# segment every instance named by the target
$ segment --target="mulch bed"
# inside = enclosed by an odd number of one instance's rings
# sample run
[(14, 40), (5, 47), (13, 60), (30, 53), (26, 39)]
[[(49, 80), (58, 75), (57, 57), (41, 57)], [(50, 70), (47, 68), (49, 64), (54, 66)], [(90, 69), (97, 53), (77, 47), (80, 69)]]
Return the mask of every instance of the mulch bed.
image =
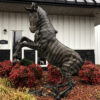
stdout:
[[(74, 81), (76, 85), (72, 90), (68, 96), (67, 95), (66, 100), (100, 100), (100, 84), (94, 85), (92, 85), (81, 82), (80, 78), (77, 76), (73, 76), (72, 78)], [(48, 78), (47, 77), (47, 73), (48, 72), (44, 71), (44, 76), (43, 74), (44, 78), (43, 77), (42, 82), (40, 82), (39, 86), (37, 84), (37, 88), (38, 87), (42, 87), (43, 84), (47, 84), (45, 83), (49, 80), (47, 80)], [(54, 100), (54, 98), (49, 96), (40, 96), (42, 97), (36, 96), (37, 100)]]

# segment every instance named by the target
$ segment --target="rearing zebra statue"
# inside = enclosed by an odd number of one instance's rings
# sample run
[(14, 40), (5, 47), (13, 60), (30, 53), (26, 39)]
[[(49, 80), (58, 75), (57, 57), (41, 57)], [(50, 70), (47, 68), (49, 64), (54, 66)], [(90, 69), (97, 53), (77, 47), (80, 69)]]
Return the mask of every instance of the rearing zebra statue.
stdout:
[[(54, 66), (58, 67), (61, 73), (63, 78), (66, 78), (66, 82), (62, 84), (58, 84), (61, 82), (58, 82), (57, 86), (53, 89), (55, 89), (54, 91), (52, 90), (53, 95), (54, 93), (55, 100), (61, 100), (61, 98), (67, 96), (71, 90), (75, 85), (71, 77), (74, 74), (78, 73), (83, 63), (83, 62), (79, 54), (75, 52), (75, 51), (64, 45), (56, 38), (56, 34), (57, 32), (54, 28), (50, 21), (46, 12), (39, 6), (38, 6), (34, 3), (33, 2), (31, 8), (26, 8), (27, 11), (29, 11), (30, 31), (33, 33), (35, 33), (35, 40), (33, 41), (25, 37), (22, 38), (16, 48), (14, 55), (15, 60), (16, 60), (18, 52), (22, 49), (21, 48), (26, 46), (27, 47), (37, 50), (45, 57), (48, 62)], [(62, 91), (58, 90), (62, 87), (66, 87), (64, 86), (68, 86), (67, 88)], [(54, 92), (55, 91), (57, 92)]]

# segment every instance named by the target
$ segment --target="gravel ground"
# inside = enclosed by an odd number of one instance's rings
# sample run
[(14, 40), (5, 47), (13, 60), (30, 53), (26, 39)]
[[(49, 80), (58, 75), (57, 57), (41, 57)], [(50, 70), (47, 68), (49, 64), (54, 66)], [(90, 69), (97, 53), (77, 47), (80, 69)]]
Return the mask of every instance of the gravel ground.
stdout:
[[(94, 85), (92, 85), (81, 82), (80, 78), (78, 76), (74, 76), (72, 77), (76, 85), (72, 90), (68, 96), (67, 95), (66, 100), (100, 100), (100, 84)], [(54, 100), (54, 98), (49, 96), (44, 96), (46, 97), (41, 96), (41, 97), (36, 96), (37, 100)], [(38, 87), (37, 85), (38, 89), (40, 86), (41, 88), (43, 84), (46, 84), (47, 80), (46, 81), (47, 77), (47, 73), (45, 70), (44, 74), (44, 78), (42, 80), (41, 85), (40, 83)]]

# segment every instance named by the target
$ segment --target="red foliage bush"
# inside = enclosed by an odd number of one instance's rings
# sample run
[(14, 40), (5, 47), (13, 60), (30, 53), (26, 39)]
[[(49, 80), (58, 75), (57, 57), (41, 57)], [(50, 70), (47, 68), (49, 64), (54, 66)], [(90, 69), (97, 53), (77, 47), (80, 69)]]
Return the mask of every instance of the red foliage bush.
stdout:
[(30, 88), (34, 86), (36, 82), (36, 80), (41, 78), (42, 74), (42, 69), (39, 65), (33, 64), (32, 64), (28, 66), (24, 66), (19, 63), (17, 63), (12, 69), (12, 71), (10, 73), (9, 80), (13, 83), (14, 87), (24, 87), (25, 86)]
[(84, 65), (83, 65), (81, 70), (79, 72), (79, 76), (81, 79), (83, 81), (87, 83), (94, 84), (99, 84), (100, 82), (100, 70), (97, 66), (96, 68), (96, 65), (89, 61), (86, 61)]
[(11, 61), (10, 60), (6, 60), (2, 62), (0, 62), (0, 77), (8, 77), (13, 65)]
[(40, 79), (42, 76), (43, 70), (41, 66), (37, 64), (32, 64), (28, 66), (31, 71), (35, 73), (35, 77), (38, 79)]
[[(62, 77), (62, 76), (59, 70), (51, 65), (49, 63), (47, 67), (48, 69), (48, 78), (50, 83), (57, 84), (60, 80)], [(64, 83), (65, 82), (65, 78), (64, 81), (63, 79), (61, 83)]]

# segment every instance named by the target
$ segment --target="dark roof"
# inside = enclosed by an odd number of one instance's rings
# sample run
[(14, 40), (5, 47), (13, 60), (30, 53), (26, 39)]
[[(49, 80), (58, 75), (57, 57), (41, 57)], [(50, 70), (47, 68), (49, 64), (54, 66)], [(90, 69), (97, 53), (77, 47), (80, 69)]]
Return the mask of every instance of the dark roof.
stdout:
[(100, 0), (0, 0), (0, 2), (23, 2), (21, 3), (26, 2), (24, 3), (28, 2), (26, 3), (31, 2), (36, 2), (40, 4), (45, 4), (52, 5), (56, 5), (69, 6), (76, 6), (89, 7), (100, 7)]

